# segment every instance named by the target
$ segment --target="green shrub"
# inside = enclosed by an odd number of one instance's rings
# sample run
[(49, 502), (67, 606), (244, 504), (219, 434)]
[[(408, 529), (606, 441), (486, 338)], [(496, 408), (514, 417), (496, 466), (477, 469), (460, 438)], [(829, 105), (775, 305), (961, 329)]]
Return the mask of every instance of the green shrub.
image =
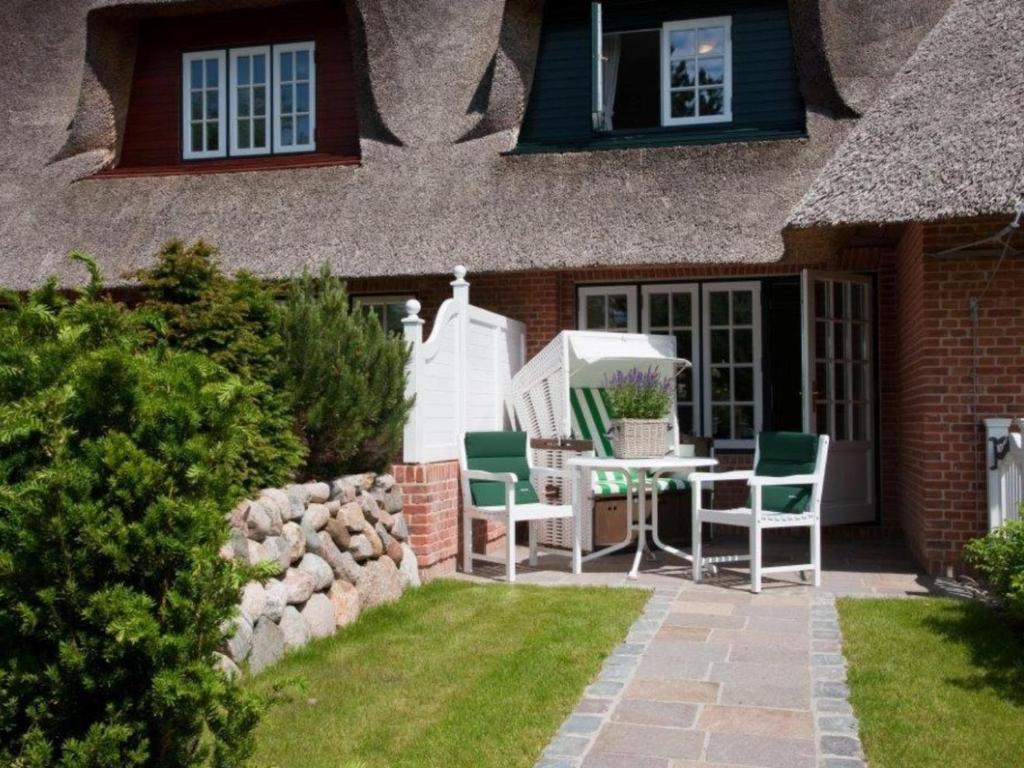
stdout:
[(256, 394), (265, 427), (245, 448), (247, 459), (242, 481), (259, 478), (265, 483), (275, 485), (288, 481), (304, 457), (305, 449), (294, 427), (290, 398), (285, 386), (282, 365), (281, 310), (274, 289), (245, 272), (229, 278), (216, 266), (216, 250), (201, 241), (189, 246), (173, 240), (159, 253), (154, 268), (137, 273), (143, 297), (139, 310), (149, 322), (157, 345), (201, 353), (245, 381), (266, 384)]
[(965, 549), (966, 559), (984, 575), (994, 591), (1005, 599), (1008, 609), (1018, 617), (1024, 620), (1024, 521), (1009, 521), (984, 537), (970, 542)]
[(283, 312), (282, 329), (285, 351), (282, 359), (297, 425), (309, 449), (308, 470), (326, 476), (340, 472), (380, 469), (397, 455), (411, 404), (405, 397), (405, 365), (409, 355), (404, 340), (385, 332), (376, 317), (360, 311), (351, 311), (344, 283), (325, 270), (317, 278), (307, 275), (289, 285)]
[(97, 274), (88, 293), (74, 302), (63, 302), (51, 282), (28, 298), (7, 296), (0, 314), (0, 764), (24, 768), (122, 768), (126, 766), (240, 766), (248, 758), (262, 702), (216, 669), (213, 654), (225, 639), (222, 627), (235, 610), (241, 584), (252, 574), (216, 554), (228, 535), (223, 512), (266, 479), (252, 472), (250, 447), (268, 429), (261, 407), (267, 385), (244, 380), (201, 353), (143, 345), (147, 334), (144, 315), (98, 297)]

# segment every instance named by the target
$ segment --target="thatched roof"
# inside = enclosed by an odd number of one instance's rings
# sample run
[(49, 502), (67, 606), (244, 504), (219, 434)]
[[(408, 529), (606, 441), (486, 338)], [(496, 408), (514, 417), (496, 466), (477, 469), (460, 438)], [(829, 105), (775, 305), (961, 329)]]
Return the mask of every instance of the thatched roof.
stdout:
[(911, 220), (935, 220), (1012, 212), (1024, 195), (1024, 8), (1020, 0), (956, 0), (825, 168), (788, 221), (793, 227), (880, 224)]
[[(68, 282), (82, 279), (63, 257), (73, 247), (95, 255), (110, 279), (144, 265), (167, 238), (206, 239), (220, 246), (225, 266), (278, 277), (326, 262), (347, 276), (440, 273), (461, 261), (475, 272), (618, 264), (769, 262), (784, 255), (781, 231), (787, 215), (846, 136), (857, 112), (884, 83), (934, 19), (937, 3), (912, 0), (891, 2), (892, 14), (866, 13), (854, 30), (842, 24), (850, 0), (790, 0), (801, 84), (809, 109), (806, 140), (511, 157), (533, 75), (543, 0), (347, 0), (360, 83), (361, 165), (209, 175), (89, 179), (114, 160), (123, 124), (138, 16), (259, 5), (270, 0), (68, 0), (58, 3), (8, 0), (0, 74), (5, 124), (0, 140), (0, 284), (22, 289), (53, 273)], [(867, 55), (883, 39), (892, 56)]]

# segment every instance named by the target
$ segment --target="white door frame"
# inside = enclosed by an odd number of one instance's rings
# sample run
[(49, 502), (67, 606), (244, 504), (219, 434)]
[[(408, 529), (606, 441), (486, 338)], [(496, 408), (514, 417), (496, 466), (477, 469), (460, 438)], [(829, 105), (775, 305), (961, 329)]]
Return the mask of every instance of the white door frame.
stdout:
[[(802, 380), (802, 420), (805, 433), (829, 432), (831, 441), (821, 513), (823, 525), (874, 522), (877, 518), (878, 508), (876, 403), (875, 398), (877, 375), (875, 356), (876, 333), (874, 292), (871, 278), (858, 274), (803, 270), (801, 274)], [(851, 396), (854, 366), (848, 362), (840, 361), (844, 377), (843, 388), (844, 427), (842, 436), (837, 433), (833, 408), (837, 407), (834, 376), (836, 365), (832, 338), (828, 338), (827, 391), (822, 398), (816, 398), (816, 362), (816, 327), (814, 285), (816, 280), (826, 280), (831, 290), (834, 283), (844, 284), (844, 301), (849, 301), (849, 285), (860, 285), (864, 291), (864, 312), (862, 342), (865, 346), (862, 365), (866, 366), (866, 374), (862, 382), (863, 431), (862, 439), (850, 439), (855, 410)], [(815, 407), (815, 400), (826, 400), (831, 425), (818, 425)], [(852, 321), (843, 318), (843, 347), (848, 351), (852, 345)], [(831, 330), (834, 323), (826, 320)]]

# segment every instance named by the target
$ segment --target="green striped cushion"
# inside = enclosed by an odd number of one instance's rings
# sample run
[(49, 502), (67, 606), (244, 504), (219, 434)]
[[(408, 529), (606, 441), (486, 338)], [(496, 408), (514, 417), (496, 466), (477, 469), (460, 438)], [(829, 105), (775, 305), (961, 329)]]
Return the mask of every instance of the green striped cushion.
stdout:
[[(596, 455), (603, 458), (613, 457), (612, 443), (609, 434), (610, 423), (613, 417), (606, 393), (602, 388), (571, 388), (570, 393), (570, 402), (572, 414), (572, 430), (575, 438), (593, 441)], [(594, 479), (592, 489), (595, 495), (620, 495), (627, 493), (627, 478), (624, 472), (616, 470), (600, 470), (593, 473)], [(669, 490), (684, 490), (687, 486), (686, 480), (681, 477), (665, 477), (658, 480), (658, 492)], [(635, 481), (635, 473), (631, 473)]]

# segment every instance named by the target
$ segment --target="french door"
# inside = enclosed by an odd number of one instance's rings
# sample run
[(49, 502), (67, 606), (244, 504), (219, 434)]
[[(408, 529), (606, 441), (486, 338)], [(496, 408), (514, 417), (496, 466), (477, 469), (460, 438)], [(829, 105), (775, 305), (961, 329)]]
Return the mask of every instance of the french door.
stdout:
[(877, 511), (876, 450), (874, 387), (874, 305), (870, 278), (855, 275), (806, 271), (802, 273), (803, 384), (803, 427), (806, 432), (827, 434), (831, 437), (822, 505), (822, 522), (826, 525), (875, 521)]

